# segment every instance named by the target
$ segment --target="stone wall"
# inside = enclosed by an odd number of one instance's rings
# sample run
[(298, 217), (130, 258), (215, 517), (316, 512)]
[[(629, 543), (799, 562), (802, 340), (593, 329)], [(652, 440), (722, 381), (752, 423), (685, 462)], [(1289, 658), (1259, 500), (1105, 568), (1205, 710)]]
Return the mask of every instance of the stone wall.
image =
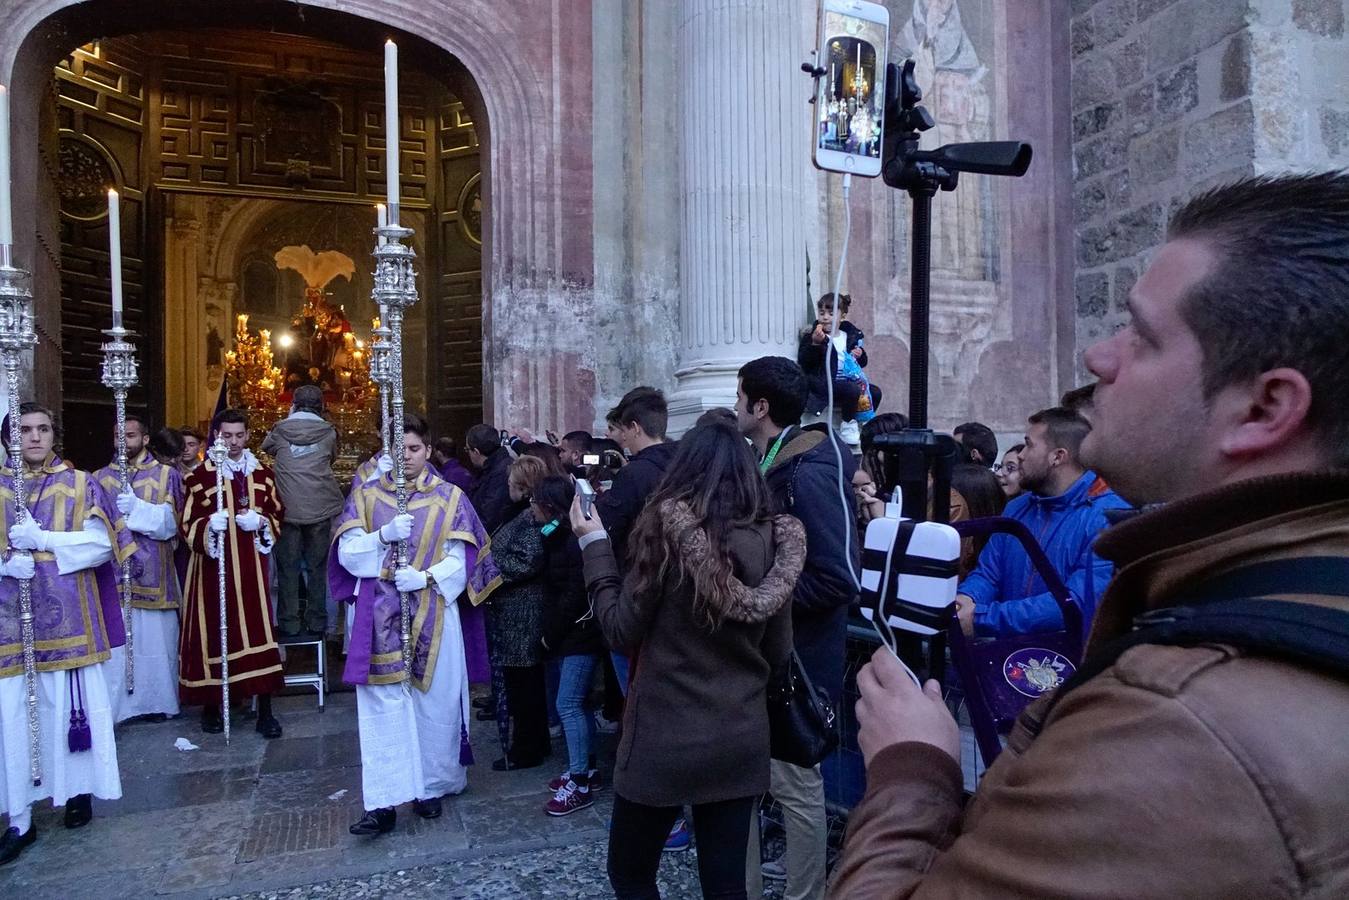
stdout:
[(1344, 33), (1345, 0), (1074, 0), (1071, 27), (1072, 80), (1071, 92), (1076, 248), (1075, 290), (1078, 352), (1125, 321), (1126, 299), (1150, 252), (1162, 241), (1169, 216), (1186, 197), (1214, 185), (1253, 173), (1344, 165), (1349, 159), (1349, 60)]

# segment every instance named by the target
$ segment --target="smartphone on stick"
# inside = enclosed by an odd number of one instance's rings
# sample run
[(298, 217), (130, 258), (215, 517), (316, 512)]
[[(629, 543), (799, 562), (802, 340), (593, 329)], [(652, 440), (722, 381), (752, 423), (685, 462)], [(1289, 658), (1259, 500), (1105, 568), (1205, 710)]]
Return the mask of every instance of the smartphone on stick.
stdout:
[(587, 520), (592, 519), (592, 513), (595, 496), (595, 491), (587, 479), (577, 479), (576, 486), (580, 501), (581, 509), (584, 516)]
[(866, 0), (822, 0), (817, 65), (824, 72), (819, 78), (814, 114), (815, 120), (813, 158), (817, 168), (875, 178), (881, 171), (881, 151), (885, 92), (886, 50), (888, 46), (889, 13), (885, 6)]

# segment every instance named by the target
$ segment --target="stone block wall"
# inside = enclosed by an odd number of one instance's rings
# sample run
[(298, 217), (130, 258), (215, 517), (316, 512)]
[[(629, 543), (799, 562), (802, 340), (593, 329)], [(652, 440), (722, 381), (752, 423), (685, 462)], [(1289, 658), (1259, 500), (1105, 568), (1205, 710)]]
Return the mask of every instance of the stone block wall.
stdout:
[(1085, 380), (1079, 352), (1124, 322), (1126, 300), (1151, 251), (1162, 242), (1169, 216), (1185, 198), (1214, 185), (1253, 173), (1344, 166), (1349, 158), (1349, 50), (1345, 38), (1346, 0), (1072, 0), (1071, 77), (1078, 375)]

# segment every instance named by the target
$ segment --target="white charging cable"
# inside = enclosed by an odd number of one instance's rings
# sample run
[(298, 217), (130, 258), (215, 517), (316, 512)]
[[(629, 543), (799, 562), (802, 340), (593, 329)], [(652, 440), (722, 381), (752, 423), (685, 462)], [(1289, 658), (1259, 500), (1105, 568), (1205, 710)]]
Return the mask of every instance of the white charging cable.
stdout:
[(845, 227), (840, 257), (836, 270), (832, 299), (833, 305), (831, 329), (827, 342), (825, 359), (827, 400), (825, 409), (837, 466), (837, 485), (844, 516), (845, 557), (850, 575), (856, 589), (860, 591), (861, 586), (858, 574), (851, 561), (851, 543), (856, 524), (854, 505), (849, 495), (852, 486), (844, 483), (842, 452), (833, 432), (834, 380), (834, 363), (837, 359), (837, 349), (835, 341), (840, 329), (838, 305), (843, 275), (847, 261), (851, 227), (851, 209), (850, 194), (852, 173), (843, 173), (842, 192), (845, 215)]

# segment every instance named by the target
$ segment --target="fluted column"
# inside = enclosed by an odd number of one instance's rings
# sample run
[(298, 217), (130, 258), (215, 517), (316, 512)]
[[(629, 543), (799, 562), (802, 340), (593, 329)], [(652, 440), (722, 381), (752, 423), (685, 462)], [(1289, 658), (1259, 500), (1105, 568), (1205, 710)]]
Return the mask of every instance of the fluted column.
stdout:
[(672, 432), (681, 433), (707, 408), (734, 405), (737, 369), (746, 361), (764, 355), (795, 356), (795, 331), (806, 309), (806, 167), (809, 163), (810, 82), (801, 72), (801, 4), (779, 0), (682, 0), (680, 25), (682, 178), (681, 308), (678, 383), (670, 402)]

